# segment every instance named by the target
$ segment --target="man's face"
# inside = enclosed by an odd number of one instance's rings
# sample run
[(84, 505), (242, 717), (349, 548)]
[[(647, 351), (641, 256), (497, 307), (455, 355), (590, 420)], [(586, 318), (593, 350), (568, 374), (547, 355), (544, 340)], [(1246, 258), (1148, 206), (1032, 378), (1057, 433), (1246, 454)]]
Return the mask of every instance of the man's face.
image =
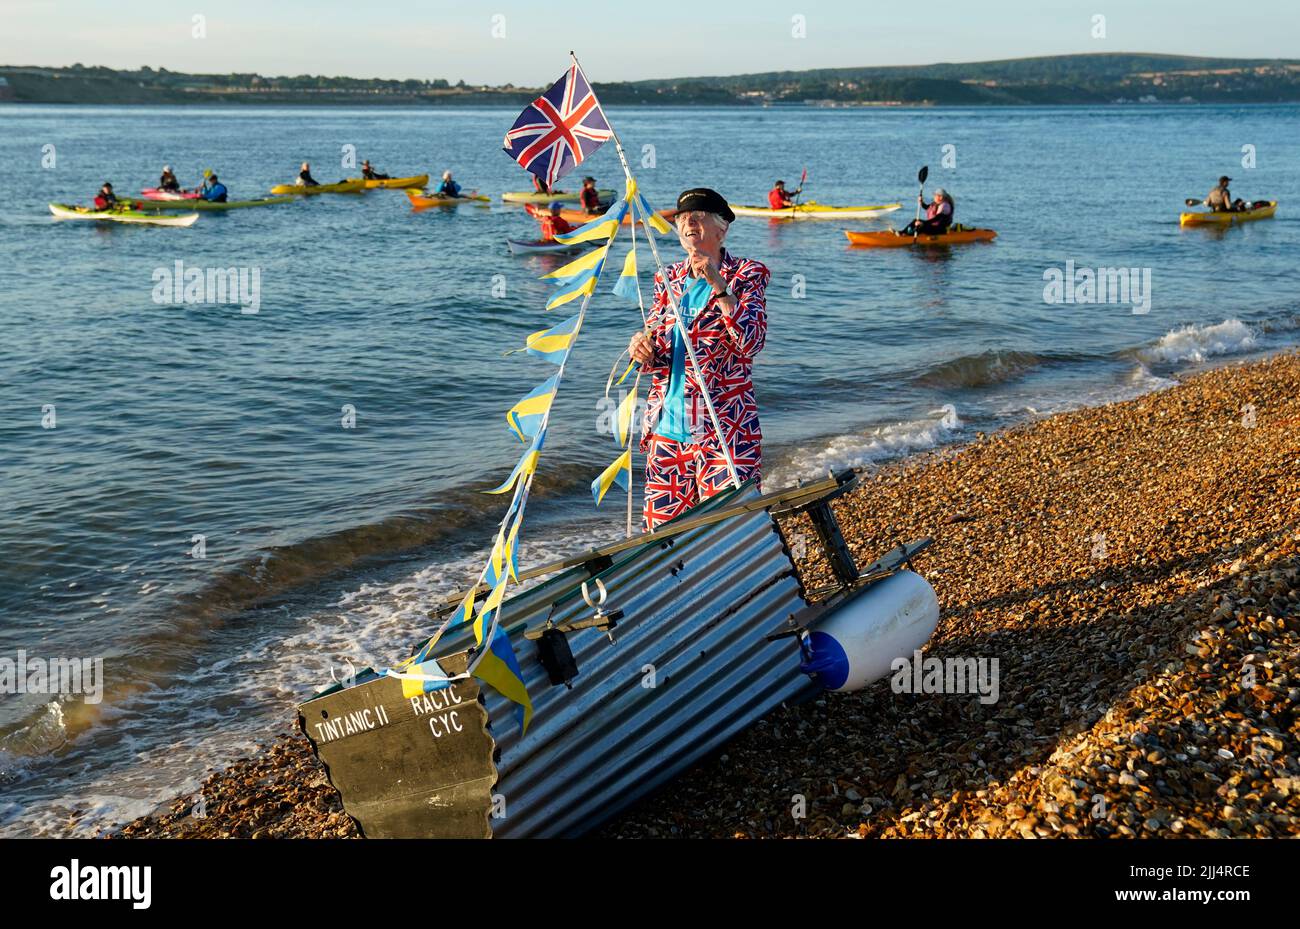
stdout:
[(708, 212), (701, 211), (693, 211), (677, 214), (676, 223), (679, 234), (685, 248), (689, 251), (713, 252), (721, 245), (722, 239), (720, 231)]

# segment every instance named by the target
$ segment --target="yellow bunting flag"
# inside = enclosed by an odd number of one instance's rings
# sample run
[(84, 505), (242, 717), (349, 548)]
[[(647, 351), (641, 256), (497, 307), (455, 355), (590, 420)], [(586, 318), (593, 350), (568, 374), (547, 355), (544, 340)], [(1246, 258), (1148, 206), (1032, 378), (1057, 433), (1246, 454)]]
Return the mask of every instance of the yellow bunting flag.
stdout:
[(575, 278), (583, 272), (593, 269), (603, 261), (608, 253), (609, 244), (591, 250), (575, 260), (557, 269), (542, 276), (543, 280), (549, 279), (560, 280)]
[(629, 448), (604, 470), (592, 483), (591, 488), (596, 504), (599, 505), (607, 491), (616, 483), (625, 490), (629, 487), (631, 472), (631, 449)]

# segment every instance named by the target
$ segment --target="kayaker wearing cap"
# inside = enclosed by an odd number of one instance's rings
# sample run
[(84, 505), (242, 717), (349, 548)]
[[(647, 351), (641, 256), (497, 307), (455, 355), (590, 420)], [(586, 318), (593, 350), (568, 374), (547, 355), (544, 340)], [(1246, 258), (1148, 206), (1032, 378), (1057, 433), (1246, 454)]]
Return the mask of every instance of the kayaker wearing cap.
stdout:
[(227, 202), (228, 191), (224, 184), (220, 183), (217, 174), (209, 172), (205, 177), (204, 183), (200, 190), (200, 196), (204, 201), (222, 203)]
[(669, 304), (669, 288), (681, 311), (706, 389), (715, 409), (740, 481), (759, 476), (761, 461), (761, 434), (752, 378), (753, 357), (764, 347), (766, 331), (765, 291), (771, 272), (760, 262), (731, 255), (722, 245), (734, 215), (724, 198), (713, 189), (700, 188), (683, 191), (671, 216), (688, 256), (656, 275), (647, 329), (631, 337), (629, 354), (651, 378), (640, 448), (646, 455), (644, 518), (647, 532), (730, 486), (727, 462), (701, 392), (701, 383), (689, 361)]
[(564, 205), (558, 201), (554, 201), (549, 204), (549, 213), (539, 219), (542, 242), (554, 242), (556, 235), (563, 234), (573, 231), (576, 227), (560, 216)]
[(295, 182), (297, 186), (304, 186), (309, 187), (320, 186), (318, 182), (312, 177), (309, 163), (304, 161), (301, 166), (300, 171)]
[(777, 180), (768, 195), (769, 207), (774, 210), (786, 209), (795, 205), (795, 197), (801, 193), (801, 187), (791, 194), (785, 190), (785, 181)]
[(181, 186), (172, 169), (169, 165), (164, 165), (161, 174), (158, 189), (162, 191), (177, 192), (181, 192)]
[(926, 209), (926, 217), (918, 223), (914, 220), (898, 234), (909, 236), (921, 234), (933, 235), (945, 233), (953, 221), (954, 204), (950, 195), (942, 188), (935, 188), (933, 202), (928, 204), (924, 200), (922, 195), (918, 194), (918, 202), (922, 209)]
[(114, 194), (112, 184), (106, 181), (101, 187), (93, 202), (96, 208), (100, 210), (107, 210), (116, 208), (121, 204)]
[(391, 179), (389, 175), (375, 171), (368, 160), (364, 160), (361, 167), (363, 178), (367, 180), (384, 180)]
[(441, 182), (435, 192), (439, 196), (450, 197), (455, 198), (460, 196), (461, 186), (452, 179), (452, 173), (449, 169), (443, 172)]
[(595, 177), (584, 177), (583, 187), (580, 193), (580, 203), (583, 211), (589, 215), (595, 215), (602, 212), (599, 192), (596, 187)]
[(1231, 178), (1223, 175), (1219, 180), (1218, 185), (1210, 191), (1202, 203), (1214, 212), (1235, 212), (1246, 208), (1245, 202), (1239, 199), (1234, 202), (1229, 189)]

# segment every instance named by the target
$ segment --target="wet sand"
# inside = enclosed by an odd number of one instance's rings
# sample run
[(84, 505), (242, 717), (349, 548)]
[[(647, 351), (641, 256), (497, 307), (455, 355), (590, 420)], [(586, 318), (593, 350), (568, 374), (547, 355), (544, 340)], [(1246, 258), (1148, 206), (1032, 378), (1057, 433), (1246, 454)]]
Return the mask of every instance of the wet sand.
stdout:
[[(781, 709), (603, 829), (600, 836), (802, 837), (1300, 836), (1300, 354), (1290, 353), (1260, 362), (1220, 368), (1136, 400), (1062, 414), (872, 472), (834, 508), (855, 555), (862, 565), (904, 539), (930, 535), (936, 542), (915, 564), (939, 593), (942, 615), (926, 657), (998, 660), (998, 701), (982, 704), (978, 694), (897, 694), (884, 680), (857, 694), (823, 696), (807, 705)], [(303, 739), (286, 736), (254, 758), (238, 761), (205, 781), (201, 811), (189, 797), (121, 829), (123, 837), (340, 837), (358, 834)], [(825, 566), (805, 564), (805, 579), (814, 585)]]

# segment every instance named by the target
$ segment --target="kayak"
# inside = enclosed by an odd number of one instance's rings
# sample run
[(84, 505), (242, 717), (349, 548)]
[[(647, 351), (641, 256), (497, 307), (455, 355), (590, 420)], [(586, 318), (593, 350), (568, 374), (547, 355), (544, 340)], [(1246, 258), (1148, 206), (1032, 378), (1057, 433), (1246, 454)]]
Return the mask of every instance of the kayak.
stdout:
[[(555, 191), (549, 194), (532, 191), (515, 191), (502, 193), (503, 202), (516, 203), (548, 204), (555, 201), (564, 202), (577, 202), (580, 197), (580, 192), (571, 192)], [(612, 202), (616, 191), (610, 189), (598, 189), (597, 193), (601, 202)]]
[(375, 180), (363, 179), (365, 189), (391, 189), (422, 188), (428, 183), (429, 175), (423, 175), (400, 178), (374, 179)]
[(283, 184), (272, 187), (269, 192), (276, 195), (295, 195), (300, 196), (333, 193), (355, 193), (364, 191), (366, 182), (362, 179), (350, 179), (332, 184), (323, 184), (312, 187), (294, 184)]
[(490, 198), (483, 195), (473, 194), (456, 197), (451, 197), (433, 194), (427, 194), (421, 190), (412, 188), (405, 190), (413, 208), (418, 210), (434, 207), (454, 207), (467, 202), (483, 203), (490, 202)]
[(1277, 207), (1277, 201), (1270, 201), (1267, 205), (1247, 210), (1231, 212), (1185, 212), (1180, 214), (1180, 226), (1199, 225), (1206, 225), (1225, 226), (1237, 223), (1273, 217)]
[[(589, 214), (582, 210), (571, 208), (564, 208), (559, 211), (559, 216), (567, 221), (580, 225), (599, 219), (601, 214)], [(526, 208), (530, 214), (538, 218), (548, 215), (548, 211), (533, 204), (527, 204)], [(629, 225), (631, 221), (630, 211), (622, 221), (622, 225)], [(668, 210), (659, 210), (659, 215), (666, 217)]]
[(785, 220), (817, 220), (862, 219), (870, 218), (900, 209), (901, 203), (854, 206), (833, 206), (820, 204), (815, 201), (809, 201), (789, 208), (777, 209), (766, 207), (730, 204), (732, 210), (737, 216), (760, 217)]
[(519, 240), (507, 239), (506, 243), (512, 255), (524, 255), (538, 253), (561, 253), (581, 251), (594, 246), (590, 242), (566, 244), (552, 241), (548, 242), (537, 240)]
[(892, 231), (882, 231), (860, 232), (846, 230), (845, 234), (851, 244), (860, 246), (879, 247), (908, 247), (913, 245), (928, 246), (942, 246), (992, 240), (998, 234), (990, 229), (961, 228), (962, 229), (941, 234), (912, 236), (908, 235), (899, 235)]
[(100, 210), (55, 203), (50, 203), (49, 208), (55, 218), (81, 220), (104, 221), (133, 224), (144, 224), (174, 226), (191, 226), (199, 219), (197, 211), (181, 215), (171, 215), (161, 216), (154, 213), (131, 210)]
[(132, 207), (137, 210), (163, 211), (172, 210), (222, 211), (294, 202), (294, 198), (286, 196), (237, 201), (213, 202), (202, 200), (130, 200)]
[(200, 195), (196, 192), (180, 192), (163, 190), (156, 188), (146, 188), (141, 191), (142, 196), (148, 200), (163, 201), (171, 201), (187, 199), (197, 199)]

